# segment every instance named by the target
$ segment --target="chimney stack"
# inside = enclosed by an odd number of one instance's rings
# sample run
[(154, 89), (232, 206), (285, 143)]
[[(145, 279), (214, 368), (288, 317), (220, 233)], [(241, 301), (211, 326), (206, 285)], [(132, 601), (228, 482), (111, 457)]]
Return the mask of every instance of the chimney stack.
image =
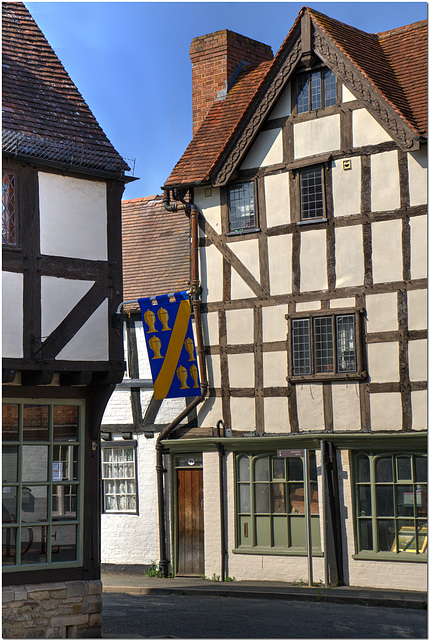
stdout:
[(224, 98), (234, 83), (239, 73), (246, 64), (256, 64), (274, 59), (272, 49), (267, 45), (228, 30), (223, 30), (193, 39), (190, 51), (192, 66), (193, 130), (193, 136), (205, 118), (211, 106), (215, 100)]

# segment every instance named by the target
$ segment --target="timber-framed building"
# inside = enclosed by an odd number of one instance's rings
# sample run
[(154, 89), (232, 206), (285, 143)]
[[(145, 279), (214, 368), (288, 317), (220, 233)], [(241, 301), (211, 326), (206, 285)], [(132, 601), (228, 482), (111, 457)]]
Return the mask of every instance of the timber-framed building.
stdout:
[(4, 2), (3, 8), (3, 124), (2, 225), (3, 270), (3, 491), (3, 638), (101, 637), (101, 596), (99, 531), (99, 479), (100, 473), (99, 432), (103, 411), (116, 384), (122, 379), (124, 369), (121, 327), (115, 327), (111, 321), (122, 298), (121, 217), (120, 203), (129, 167), (113, 147), (25, 6), (18, 2)]
[[(194, 137), (164, 185), (167, 207), (198, 213), (198, 245), (204, 342), (209, 391), (198, 410), (197, 423), (183, 424), (162, 442), (171, 456), (172, 521), (171, 565), (177, 574), (294, 581), (307, 578), (310, 554), (313, 579), (328, 583), (425, 590), (427, 541), (426, 401), (427, 182), (427, 25), (424, 21), (379, 34), (368, 34), (303, 7), (275, 58), (266, 46), (225, 30), (192, 41)], [(307, 533), (310, 529), (312, 543), (309, 555)], [(305, 484), (304, 460), (310, 466)]]

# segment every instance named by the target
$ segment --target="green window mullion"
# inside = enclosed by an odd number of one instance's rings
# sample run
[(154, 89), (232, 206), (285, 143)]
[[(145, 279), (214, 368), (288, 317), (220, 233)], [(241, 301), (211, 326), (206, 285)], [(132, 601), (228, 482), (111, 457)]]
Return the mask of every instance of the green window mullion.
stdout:
[(255, 503), (255, 493), (254, 489), (255, 485), (254, 474), (254, 469), (255, 459), (252, 457), (250, 457), (249, 471), (250, 481), (250, 520), (251, 524), (250, 529), (250, 546), (255, 548), (256, 544), (255, 538), (256, 526)]
[(372, 455), (369, 459), (370, 467), (371, 494), (371, 501), (372, 507), (371, 511), (372, 515), (372, 524), (373, 546), (373, 551), (379, 551), (378, 521), (378, 508), (376, 490), (376, 471), (375, 469), (376, 461)]

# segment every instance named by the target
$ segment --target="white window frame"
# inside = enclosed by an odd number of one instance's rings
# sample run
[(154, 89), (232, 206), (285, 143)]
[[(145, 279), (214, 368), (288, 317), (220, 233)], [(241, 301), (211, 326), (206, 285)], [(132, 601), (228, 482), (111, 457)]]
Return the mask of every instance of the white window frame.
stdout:
[[(138, 494), (136, 450), (137, 440), (132, 440), (127, 443), (124, 441), (110, 441), (102, 443), (101, 452), (102, 457), (101, 462), (102, 469), (103, 495), (103, 512), (106, 514), (138, 514)], [(132, 459), (125, 459), (123, 455), (126, 450), (132, 452)], [(106, 459), (109, 451), (113, 456), (111, 460)], [(130, 474), (125, 471), (128, 466), (133, 472)], [(122, 457), (117, 456), (122, 452)], [(116, 464), (116, 468), (111, 466)], [(114, 458), (116, 453), (116, 461)], [(123, 503), (125, 499), (125, 506)]]

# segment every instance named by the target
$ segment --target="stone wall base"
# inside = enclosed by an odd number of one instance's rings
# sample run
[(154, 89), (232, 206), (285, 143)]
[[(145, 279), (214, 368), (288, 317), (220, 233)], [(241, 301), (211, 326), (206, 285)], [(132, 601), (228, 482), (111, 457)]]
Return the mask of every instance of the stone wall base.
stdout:
[(3, 587), (3, 626), (2, 637), (6, 639), (69, 638), (101, 638), (102, 585), (100, 580), (92, 581), (80, 580), (63, 582), (19, 585)]

